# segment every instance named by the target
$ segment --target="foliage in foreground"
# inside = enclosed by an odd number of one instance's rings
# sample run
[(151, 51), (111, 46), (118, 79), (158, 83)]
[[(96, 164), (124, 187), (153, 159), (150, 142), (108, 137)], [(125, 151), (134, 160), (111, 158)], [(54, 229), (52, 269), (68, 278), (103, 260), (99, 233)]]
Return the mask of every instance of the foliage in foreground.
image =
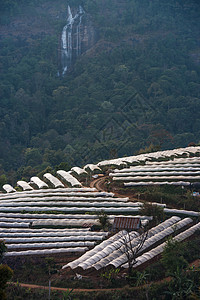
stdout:
[(6, 300), (6, 293), (5, 291), (7, 283), (12, 277), (13, 275), (13, 271), (8, 265), (4, 264), (1, 263), (3, 259), (4, 255), (5, 251), (6, 253), (7, 248), (4, 242), (5, 241), (0, 240), (0, 299), (4, 300), (5, 298)]

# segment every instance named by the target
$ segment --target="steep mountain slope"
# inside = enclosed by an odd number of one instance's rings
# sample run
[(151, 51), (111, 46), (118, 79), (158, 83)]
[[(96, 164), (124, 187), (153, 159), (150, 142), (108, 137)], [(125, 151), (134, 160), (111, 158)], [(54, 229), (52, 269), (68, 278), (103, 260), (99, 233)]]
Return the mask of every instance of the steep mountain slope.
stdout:
[[(199, 6), (198, 1), (150, 1), (128, 0), (124, 1), (114, 0), (106, 1), (102, 0), (72, 1), (39, 1), (26, 1), (23, 6), (15, 1), (2, 2), (4, 13), (1, 23), (1, 57), (2, 71), (1, 75), (0, 130), (0, 144), (2, 173), (18, 169), (18, 176), (30, 176), (50, 166), (54, 167), (62, 162), (78, 165), (111, 157), (129, 155), (140, 149), (153, 144), (152, 148), (160, 148), (185, 146), (190, 142), (197, 143), (200, 139), (199, 125), (200, 121), (200, 71)], [(67, 74), (62, 78), (56, 76), (59, 66), (59, 58), (60, 40), (62, 29), (65, 24), (68, 3), (74, 12), (81, 3), (96, 33), (97, 41), (94, 46), (80, 56)]]

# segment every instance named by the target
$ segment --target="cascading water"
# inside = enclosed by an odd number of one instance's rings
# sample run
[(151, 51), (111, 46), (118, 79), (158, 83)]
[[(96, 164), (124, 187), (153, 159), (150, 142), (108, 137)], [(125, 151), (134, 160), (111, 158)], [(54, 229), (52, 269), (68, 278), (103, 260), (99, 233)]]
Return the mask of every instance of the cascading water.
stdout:
[[(68, 8), (68, 13), (67, 24), (63, 27), (61, 39), (61, 58), (62, 76), (64, 76), (68, 69), (71, 65), (73, 60), (74, 50), (75, 52), (75, 56), (79, 56), (81, 53), (81, 40), (80, 27), (82, 23), (82, 16), (84, 15), (84, 11), (82, 7), (80, 5), (78, 11), (74, 17), (72, 15), (71, 9), (69, 5)], [(76, 33), (76, 39), (73, 38), (74, 33)]]

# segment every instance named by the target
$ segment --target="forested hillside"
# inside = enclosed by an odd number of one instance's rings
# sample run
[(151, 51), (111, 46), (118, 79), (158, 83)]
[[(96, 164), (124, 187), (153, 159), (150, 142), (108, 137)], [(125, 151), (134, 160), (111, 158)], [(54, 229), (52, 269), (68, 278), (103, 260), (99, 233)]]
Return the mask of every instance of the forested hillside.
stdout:
[[(21, 177), (27, 178), (41, 172), (48, 167), (56, 169), (61, 162), (63, 168), (97, 161), (118, 156), (131, 155), (145, 147), (153, 149), (187, 146), (190, 142), (199, 143), (200, 137), (200, 5), (198, 0), (122, 0), (88, 0), (82, 1), (75, 0), (67, 1), (33, 0), (26, 1), (0, 0), (1, 16), (1, 31), (0, 49), (1, 63), (0, 104), (0, 174), (6, 174), (13, 182)], [(81, 55), (64, 77), (58, 77), (60, 39), (63, 26), (66, 22), (67, 8), (68, 3), (74, 11), (81, 4), (91, 21), (98, 38), (95, 45)], [(1, 175), (0, 184), (4, 183), (5, 176)]]

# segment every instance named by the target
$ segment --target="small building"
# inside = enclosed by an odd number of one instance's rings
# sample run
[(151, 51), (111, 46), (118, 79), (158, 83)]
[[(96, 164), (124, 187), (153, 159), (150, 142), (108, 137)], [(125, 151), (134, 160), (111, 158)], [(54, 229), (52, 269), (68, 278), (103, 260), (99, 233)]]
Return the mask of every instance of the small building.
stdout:
[(137, 230), (139, 230), (141, 226), (141, 219), (138, 217), (115, 217), (114, 220), (113, 227), (113, 231), (115, 232), (120, 230), (124, 230), (124, 229), (128, 231)]

